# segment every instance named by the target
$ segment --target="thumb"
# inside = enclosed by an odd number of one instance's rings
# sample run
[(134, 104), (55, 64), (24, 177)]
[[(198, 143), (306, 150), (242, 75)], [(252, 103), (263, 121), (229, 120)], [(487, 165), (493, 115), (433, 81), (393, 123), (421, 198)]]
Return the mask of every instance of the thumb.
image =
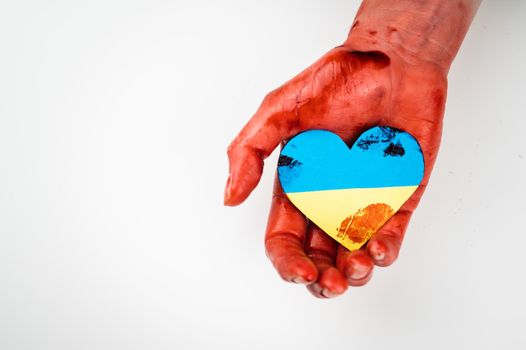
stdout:
[(231, 206), (241, 204), (258, 184), (263, 170), (263, 162), (282, 141), (299, 132), (296, 111), (295, 98), (287, 99), (279, 89), (266, 96), (256, 113), (232, 142), (228, 148), (229, 168), (229, 175), (224, 194), (224, 204)]

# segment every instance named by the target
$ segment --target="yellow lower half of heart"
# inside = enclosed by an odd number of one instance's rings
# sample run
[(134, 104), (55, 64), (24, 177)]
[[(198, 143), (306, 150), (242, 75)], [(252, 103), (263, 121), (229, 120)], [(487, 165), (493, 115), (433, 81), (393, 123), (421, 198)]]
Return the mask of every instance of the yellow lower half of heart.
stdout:
[(358, 249), (393, 216), (416, 190), (418, 186), (401, 186), (400, 187), (364, 188), (286, 193), (289, 199), (309, 219), (341, 244), (351, 251)]

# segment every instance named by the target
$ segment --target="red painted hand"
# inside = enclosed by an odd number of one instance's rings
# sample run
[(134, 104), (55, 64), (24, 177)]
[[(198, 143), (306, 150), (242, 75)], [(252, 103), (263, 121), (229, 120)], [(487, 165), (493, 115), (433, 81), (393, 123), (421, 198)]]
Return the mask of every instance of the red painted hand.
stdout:
[[(352, 143), (362, 132), (375, 125), (383, 125), (405, 130), (417, 138), (423, 151), (425, 162), (425, 175), (422, 183), (414, 194), (402, 207), (369, 241), (361, 250), (349, 252), (304, 217), (289, 201), (276, 180), (265, 241), (267, 255), (282, 278), (287, 281), (306, 284), (311, 292), (317, 297), (332, 297), (342, 293), (350, 286), (363, 286), (371, 277), (374, 265), (387, 267), (397, 258), (408, 223), (427, 185), (439, 149), (447, 85), (447, 72), (474, 15), (478, 6), (479, 0), (461, 0), (454, 2), (427, 0), (416, 3), (411, 0), (390, 1), (386, 0), (364, 0), (346, 44), (332, 50), (299, 75), (266, 96), (256, 113), (229, 146), (230, 173), (226, 188), (224, 201), (226, 205), (238, 205), (246, 199), (259, 181), (263, 168), (263, 160), (282, 142), (302, 131), (310, 129), (327, 129), (337, 134), (348, 143)], [(415, 34), (414, 27), (428, 36)]]
[(407, 66), (401, 59), (378, 52), (355, 52), (343, 46), (332, 50), (304, 72), (268, 95), (254, 116), (229, 147), (230, 175), (225, 192), (225, 205), (236, 205), (244, 201), (259, 181), (263, 168), (263, 160), (283, 141), (304, 130), (311, 129), (326, 129), (334, 132), (351, 144), (364, 130), (376, 125), (386, 125), (405, 130), (417, 138), (424, 152), (426, 171), (422, 185), (408, 201), (369, 242), (362, 250), (351, 252), (340, 246), (321, 230), (307, 220), (289, 201), (276, 180), (266, 239), (267, 254), (284, 280), (309, 284), (309, 288), (315, 295), (328, 297), (343, 293), (349, 284), (354, 286), (363, 285), (370, 279), (374, 264), (386, 267), (396, 259), (410, 217), (425, 189), (439, 146), (446, 90), (446, 76), (433, 65)]

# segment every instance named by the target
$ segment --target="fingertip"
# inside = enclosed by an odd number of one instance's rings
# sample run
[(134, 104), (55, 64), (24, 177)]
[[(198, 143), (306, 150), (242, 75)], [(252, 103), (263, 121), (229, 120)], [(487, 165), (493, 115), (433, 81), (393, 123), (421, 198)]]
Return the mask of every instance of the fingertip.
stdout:
[(283, 261), (279, 264), (276, 267), (279, 273), (283, 280), (299, 284), (304, 284), (306, 285), (311, 284), (317, 280), (318, 276), (318, 271), (316, 267), (313, 262), (306, 257), (298, 257), (300, 256), (291, 258), (287, 261)]
[(246, 195), (241, 195), (240, 193), (236, 193), (235, 188), (236, 190), (236, 187), (232, 185), (231, 175), (229, 178), (227, 179), (227, 183), (225, 187), (223, 204), (226, 206), (230, 206), (231, 207), (236, 206), (242, 203), (243, 203), (250, 193), (249, 191)]
[(364, 250), (359, 250), (351, 252), (347, 251), (340, 254), (338, 261), (338, 267), (344, 274), (350, 286), (356, 287), (365, 285), (371, 278), (373, 273), (374, 265), (372, 258)]
[(231, 202), (231, 191), (230, 186), (231, 180), (231, 176), (228, 176), (224, 191), (224, 195), (223, 204), (226, 206), (231, 206), (235, 205)]
[(304, 266), (300, 267), (298, 267), (294, 273), (296, 275), (291, 281), (298, 284), (303, 284), (307, 285), (311, 284), (315, 282), (318, 276), (318, 271), (312, 262), (309, 261), (309, 264), (305, 264)]
[(236, 206), (244, 202), (257, 185), (261, 177), (263, 170), (263, 159), (259, 156), (255, 150), (245, 147), (235, 147), (231, 146), (228, 151), (230, 166), (229, 174), (224, 192), (224, 205), (229, 206)]
[(385, 244), (378, 240), (374, 240), (373, 242), (372, 240), (368, 246), (368, 250), (371, 257), (375, 262), (376, 263), (380, 262), (384, 260), (385, 256), (386, 249)]
[(320, 285), (325, 289), (329, 291), (334, 296), (343, 294), (347, 290), (348, 286), (347, 282), (345, 278), (341, 272), (335, 267), (331, 267), (324, 271), (319, 281)]
[(391, 265), (397, 259), (400, 245), (395, 238), (382, 234), (378, 234), (372, 238), (367, 247), (369, 254), (374, 261), (375, 265), (383, 267)]
[(343, 275), (336, 267), (330, 267), (322, 272), (316, 283), (307, 286), (308, 290), (315, 296), (319, 298), (331, 298), (344, 294), (348, 287), (347, 279)]
[(244, 202), (244, 201), (248, 196), (252, 190), (252, 188), (250, 189), (241, 188), (242, 184), (234, 184), (234, 181), (232, 179), (232, 175), (230, 175), (228, 179), (225, 187), (224, 196), (224, 206), (236, 206)]

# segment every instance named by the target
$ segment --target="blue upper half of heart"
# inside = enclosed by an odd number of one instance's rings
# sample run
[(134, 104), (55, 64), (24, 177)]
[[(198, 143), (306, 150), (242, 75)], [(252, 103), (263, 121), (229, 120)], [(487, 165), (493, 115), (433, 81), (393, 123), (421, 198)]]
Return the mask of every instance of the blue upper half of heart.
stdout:
[(331, 132), (323, 130), (311, 130), (303, 132), (290, 139), (282, 150), (278, 164), (278, 174), (285, 193), (358, 188), (372, 188), (419, 185), (424, 175), (424, 161), (421, 149), (415, 138), (406, 132), (387, 127), (375, 127), (363, 133), (350, 149), (339, 136)]

